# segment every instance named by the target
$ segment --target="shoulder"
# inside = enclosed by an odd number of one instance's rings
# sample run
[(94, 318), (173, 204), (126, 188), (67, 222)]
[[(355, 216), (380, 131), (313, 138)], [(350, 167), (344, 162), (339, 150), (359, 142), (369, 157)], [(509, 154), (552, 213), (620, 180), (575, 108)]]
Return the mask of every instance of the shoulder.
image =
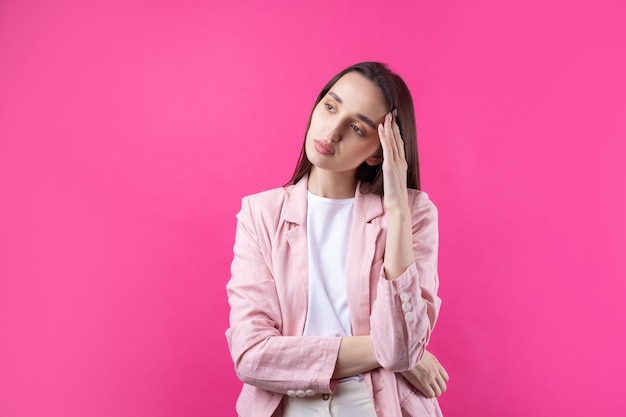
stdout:
[(271, 220), (281, 218), (291, 197), (294, 186), (291, 185), (283, 187), (279, 187), (248, 195), (242, 198), (242, 212), (247, 212), (249, 216), (256, 220), (260, 220), (264, 222)]
[(438, 210), (436, 206), (432, 201), (427, 193), (419, 190), (409, 189), (409, 202), (411, 209), (412, 222), (414, 231), (417, 230), (423, 230), (429, 228), (436, 229), (438, 226)]
[(250, 205), (257, 207), (264, 207), (274, 205), (278, 202), (288, 197), (293, 186), (292, 185), (284, 187), (279, 187), (263, 191), (245, 196), (243, 200), (247, 201)]
[(427, 193), (423, 191), (414, 189), (408, 189), (409, 203), (413, 210), (421, 211), (425, 210), (432, 211), (438, 211), (435, 205), (432, 201)]

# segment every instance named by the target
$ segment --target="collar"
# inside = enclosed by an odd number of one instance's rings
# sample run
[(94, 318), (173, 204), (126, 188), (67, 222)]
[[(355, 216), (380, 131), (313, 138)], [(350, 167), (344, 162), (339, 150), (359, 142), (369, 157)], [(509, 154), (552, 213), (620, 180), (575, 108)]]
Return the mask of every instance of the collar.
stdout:
[[(306, 223), (307, 209), (308, 175), (305, 175), (302, 179), (295, 184), (287, 187), (287, 190), (290, 195), (285, 212), (285, 220), (289, 222), (301, 225)], [(361, 192), (361, 187), (362, 183), (359, 181), (356, 188), (355, 199), (354, 218), (362, 220), (364, 222), (370, 222), (375, 218), (383, 215), (384, 213), (382, 196), (375, 194), (365, 194)]]

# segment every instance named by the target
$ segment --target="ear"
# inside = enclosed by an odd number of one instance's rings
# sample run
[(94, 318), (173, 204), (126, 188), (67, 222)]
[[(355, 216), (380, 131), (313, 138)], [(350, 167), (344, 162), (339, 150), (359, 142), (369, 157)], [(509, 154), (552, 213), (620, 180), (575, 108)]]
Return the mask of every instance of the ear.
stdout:
[(383, 159), (383, 155), (382, 146), (379, 146), (378, 150), (371, 156), (369, 157), (365, 160), (366, 163), (371, 166), (375, 166), (382, 163)]

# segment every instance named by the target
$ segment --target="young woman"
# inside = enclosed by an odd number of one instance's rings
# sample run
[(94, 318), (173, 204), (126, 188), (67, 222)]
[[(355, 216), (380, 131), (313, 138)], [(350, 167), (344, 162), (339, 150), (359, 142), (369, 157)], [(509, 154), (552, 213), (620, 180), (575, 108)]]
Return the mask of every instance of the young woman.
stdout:
[(239, 416), (278, 417), (308, 416), (359, 417), (441, 416), (436, 397), (445, 391), (448, 376), (435, 357), (425, 351), (439, 312), (437, 261), (438, 239), (437, 210), (426, 194), (420, 190), (414, 110), (411, 95), (404, 81), (381, 63), (367, 62), (351, 66), (331, 79), (318, 96), (312, 111), (297, 168), (288, 185), (244, 198), (238, 218), (231, 278), (227, 285), (231, 314), (227, 338), (237, 374), (245, 384), (236, 405)]

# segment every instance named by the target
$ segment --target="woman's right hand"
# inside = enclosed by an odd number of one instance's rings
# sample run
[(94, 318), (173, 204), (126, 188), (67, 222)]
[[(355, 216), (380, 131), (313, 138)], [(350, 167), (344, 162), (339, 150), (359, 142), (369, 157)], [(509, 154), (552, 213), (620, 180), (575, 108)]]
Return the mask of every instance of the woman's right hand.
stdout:
[(439, 397), (447, 388), (446, 382), (450, 379), (446, 371), (433, 354), (426, 350), (421, 359), (415, 368), (401, 373), (404, 378), (428, 398), (432, 398)]

